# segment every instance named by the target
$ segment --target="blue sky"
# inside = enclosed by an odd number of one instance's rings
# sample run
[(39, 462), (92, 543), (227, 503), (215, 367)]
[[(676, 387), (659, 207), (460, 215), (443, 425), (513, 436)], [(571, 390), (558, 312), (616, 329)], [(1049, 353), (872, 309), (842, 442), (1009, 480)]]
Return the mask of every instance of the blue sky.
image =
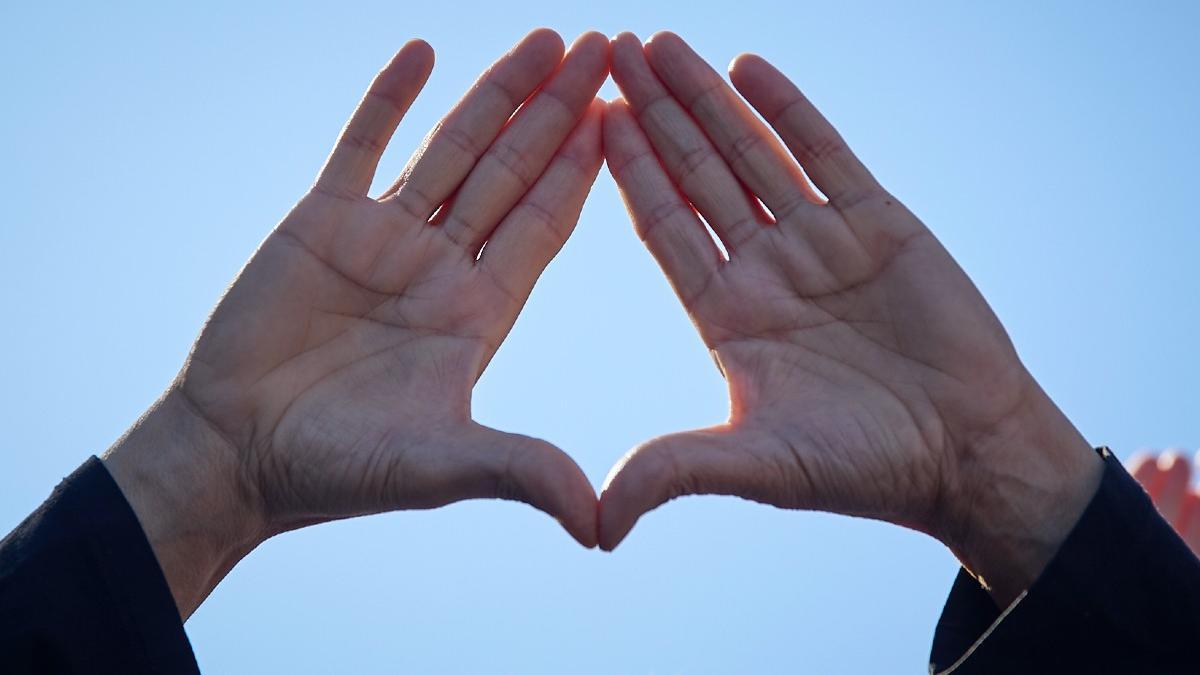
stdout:
[[(938, 3), (800, 2), (677, 3), (530, 1), (511, 7), (483, 2), (249, 4), (210, 2), (202, 5), (7, 3), (0, 9), (0, 155), (5, 204), (0, 213), (0, 530), (9, 530), (89, 454), (100, 453), (151, 403), (177, 370), (210, 307), (261, 239), (306, 189), (370, 77), (408, 37), (424, 37), (439, 53), (434, 77), (393, 140), (378, 182), (390, 182), (420, 138), (488, 63), (529, 29), (544, 24), (564, 33), (675, 30), (720, 68), (742, 50), (761, 53), (787, 71), (836, 124), (878, 177), (935, 231), (991, 301), (1033, 373), (1089, 439), (1126, 456), (1138, 447), (1200, 447), (1200, 302), (1195, 301), (1200, 97), (1200, 11), (1195, 3)], [(186, 626), (204, 670), (215, 673), (438, 672), (554, 673), (923, 672), (932, 630), (958, 565), (936, 541), (884, 524), (712, 497), (683, 499), (647, 516), (614, 555), (579, 549), (551, 520), (520, 504), (477, 502), (329, 524), (269, 540), (235, 570)], [(475, 390), (475, 416), (485, 423), (548, 438), (571, 453), (598, 487), (613, 462), (640, 439), (722, 420), (727, 406), (723, 383), (661, 275), (634, 235), (608, 173), (602, 172), (575, 235), (542, 279), (518, 324)]]

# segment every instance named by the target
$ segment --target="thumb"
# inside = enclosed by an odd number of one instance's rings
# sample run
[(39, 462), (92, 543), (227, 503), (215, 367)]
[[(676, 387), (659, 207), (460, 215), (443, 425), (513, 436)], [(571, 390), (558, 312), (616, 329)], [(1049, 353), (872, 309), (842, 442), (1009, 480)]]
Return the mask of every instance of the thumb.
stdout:
[(612, 550), (621, 542), (643, 514), (678, 496), (704, 494), (731, 495), (767, 503), (777, 503), (781, 480), (786, 480), (779, 464), (764, 453), (764, 443), (754, 435), (723, 425), (709, 428), (667, 435), (651, 440), (629, 452), (610, 472), (601, 493), (599, 505), (599, 546), (604, 550)]
[(581, 545), (591, 549), (597, 545), (596, 498), (594, 489), (584, 473), (573, 459), (555, 445), (543, 440), (477, 425), (471, 434), (469, 453), (475, 456), (475, 461), (466, 463), (468, 476), (465, 482), (469, 487), (463, 498), (496, 498), (524, 502), (554, 517)]

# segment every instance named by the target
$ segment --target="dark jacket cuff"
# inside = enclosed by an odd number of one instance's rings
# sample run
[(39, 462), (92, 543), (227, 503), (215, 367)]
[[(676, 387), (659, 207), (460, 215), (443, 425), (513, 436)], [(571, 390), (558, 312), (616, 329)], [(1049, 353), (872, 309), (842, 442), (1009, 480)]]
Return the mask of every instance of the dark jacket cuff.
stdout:
[(172, 595), (154, 554), (131, 507), (101, 461), (93, 456), (56, 488), (48, 500), (0, 543), (0, 652), (4, 653), (5, 672), (154, 673), (199, 673)]
[(1039, 579), (1002, 612), (983, 588), (963, 570), (955, 582), (936, 629), (930, 661), (930, 672), (949, 673), (1121, 672), (1200, 672), (1200, 661), (1194, 646), (1200, 643), (1200, 562), (1157, 511), (1146, 493), (1106, 448), (1098, 449), (1106, 465), (1100, 485), (1089, 505)]

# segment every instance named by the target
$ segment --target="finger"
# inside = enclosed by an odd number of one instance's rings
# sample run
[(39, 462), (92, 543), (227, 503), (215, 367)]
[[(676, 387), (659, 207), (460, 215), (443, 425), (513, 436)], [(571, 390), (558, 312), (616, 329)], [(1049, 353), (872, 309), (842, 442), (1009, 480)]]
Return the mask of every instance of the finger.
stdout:
[(484, 153), (457, 193), (454, 205), (439, 222), (445, 234), (468, 251), (475, 252), (501, 219), (532, 186), (590, 104), (606, 76), (608, 67), (608, 39), (600, 33), (590, 32), (580, 37), (570, 49), (557, 72), (527, 103)]
[(1193, 487), (1187, 491), (1181, 510), (1182, 511), (1180, 521), (1176, 529), (1181, 537), (1195, 554), (1200, 555), (1200, 493)]
[(562, 39), (550, 29), (538, 29), (528, 35), (483, 73), (463, 98), (432, 131), (396, 182), (381, 198), (392, 200), (410, 214), (425, 221), (454, 192), (517, 109), (560, 63), (563, 52)]
[(1156, 487), (1158, 474), (1156, 454), (1146, 451), (1139, 451), (1130, 458), (1128, 466), (1128, 472), (1143, 488), (1153, 499), (1155, 495), (1151, 492), (1151, 488)]
[(1186, 458), (1178, 452), (1169, 450), (1161, 455), (1156, 463), (1161, 476), (1158, 486), (1158, 493), (1154, 500), (1155, 504), (1165, 519), (1174, 526), (1178, 526), (1184, 497), (1187, 491), (1191, 473), (1191, 468)]
[(412, 40), (403, 46), (383, 69), (377, 75), (345, 127), (317, 180), (317, 188), (349, 197), (365, 196), (369, 189), (382, 153), (400, 121), (426, 82), (432, 70), (434, 59), (432, 47), (420, 40)]
[(871, 174), (853, 153), (837, 131), (808, 100), (790, 80), (762, 58), (754, 55), (743, 55), (736, 59), (730, 69), (731, 80), (736, 88), (779, 134), (805, 171), (834, 207), (844, 211), (882, 190)]
[(661, 32), (650, 38), (645, 48), (647, 59), (654, 71), (675, 97), (700, 125), (740, 180), (778, 217), (821, 201), (809, 187), (797, 164), (780, 144), (773, 132), (762, 123), (722, 78), (678, 36), (669, 32)]
[(669, 435), (653, 440), (634, 450), (613, 468), (602, 490), (599, 503), (599, 545), (602, 550), (612, 550), (621, 542), (643, 514), (672, 499), (685, 495), (711, 494), (732, 495), (767, 503), (780, 504), (773, 487), (779, 473), (763, 470), (768, 464), (755, 458), (760, 451), (754, 440), (724, 426)]
[(546, 441), (522, 435), (503, 432), (476, 424), (458, 449), (459, 456), (446, 458), (456, 475), (453, 491), (456, 500), (475, 498), (496, 498), (523, 502), (546, 513), (557, 520), (572, 537), (588, 549), (597, 545), (596, 498), (592, 485), (580, 468), (565, 452)]
[(612, 71), (613, 77), (670, 176), (717, 234), (731, 253), (761, 231), (764, 226), (745, 194), (741, 185), (727, 164), (695, 122), (658, 79), (647, 62), (641, 42), (631, 33), (623, 33), (612, 41)]
[(625, 101), (618, 99), (607, 105), (603, 122), (603, 147), (609, 169), (619, 187), (638, 234), (662, 268), (678, 295), (689, 307), (704, 291), (718, 272), (722, 257), (715, 243), (689, 203), (681, 196), (664, 169)]
[(488, 240), (479, 262), (481, 269), (502, 285), (507, 293), (523, 303), (541, 273), (561, 248), (575, 227), (584, 203), (603, 161), (600, 134), (603, 102), (596, 99), (534, 186), (509, 213)]

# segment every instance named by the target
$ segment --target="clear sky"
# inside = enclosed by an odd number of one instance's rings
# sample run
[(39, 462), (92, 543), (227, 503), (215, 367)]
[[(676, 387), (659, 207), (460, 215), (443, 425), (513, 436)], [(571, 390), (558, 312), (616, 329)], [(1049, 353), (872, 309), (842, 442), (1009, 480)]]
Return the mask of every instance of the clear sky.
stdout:
[[(1200, 247), (1196, 158), (1200, 156), (1200, 6), (1195, 3), (1044, 3), (685, 2), (532, 0), (528, 2), (333, 2), (247, 7), (248, 3), (85, 3), (4, 3), (0, 10), (0, 186), (0, 430), (0, 531), (12, 528), (88, 455), (103, 452), (173, 377), (211, 306), (250, 253), (309, 184), (370, 77), (408, 37), (425, 37), (437, 51), (438, 66), (382, 163), (379, 183), (390, 182), (420, 138), (488, 63), (529, 29), (544, 24), (564, 33), (675, 30), (720, 68), (741, 51), (758, 51), (787, 71), (834, 122), (879, 178), (937, 233), (995, 307), (1031, 370), (1092, 443), (1112, 445), (1123, 458), (1139, 447), (1200, 447), (1200, 311), (1195, 261)], [(782, 511), (725, 497), (684, 499), (648, 515), (614, 555), (582, 550), (547, 517), (518, 503), (472, 502), (430, 512), (405, 512), (324, 525), (270, 540), (236, 568), (186, 626), (203, 669), (212, 673), (531, 673), (924, 672), (932, 630), (958, 564), (936, 541), (892, 526), (830, 515)], [(542, 279), (519, 322), (475, 390), (475, 416), (485, 423), (550, 439), (573, 455), (598, 487), (614, 461), (641, 439), (723, 420), (727, 405), (723, 382), (665, 282), (634, 234), (606, 170), (585, 206), (577, 233)]]

